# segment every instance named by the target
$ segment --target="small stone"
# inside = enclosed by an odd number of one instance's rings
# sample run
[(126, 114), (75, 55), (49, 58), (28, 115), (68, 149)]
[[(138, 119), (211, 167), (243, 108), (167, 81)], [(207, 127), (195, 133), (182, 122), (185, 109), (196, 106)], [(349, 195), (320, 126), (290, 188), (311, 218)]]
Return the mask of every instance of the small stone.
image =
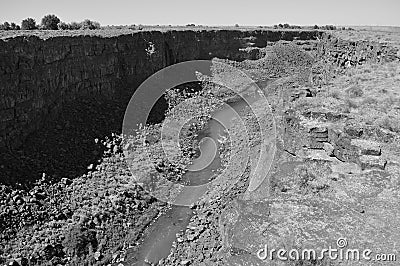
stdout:
[(62, 178), (61, 181), (63, 184), (68, 185), (72, 184), (72, 180), (68, 178)]
[(94, 256), (95, 260), (100, 260), (101, 256), (102, 256), (100, 252), (98, 251), (94, 253)]
[(189, 241), (193, 241), (196, 237), (196, 235), (195, 234), (191, 234), (187, 236), (187, 240)]
[(14, 195), (16, 196), (12, 196), (14, 197), (12, 198), (14, 202), (16, 202), (20, 200), (22, 198), (18, 195)]
[(93, 163), (92, 165), (91, 163), (87, 168), (88, 170), (92, 170), (94, 167)]
[(119, 148), (117, 148), (119, 147), (115, 145), (113, 148), (113, 152), (114, 154), (118, 153)]
[(131, 147), (132, 146), (131, 143), (128, 143), (124, 146), (124, 150), (129, 150)]
[(328, 156), (333, 156), (334, 148), (335, 147), (331, 144), (326, 142), (323, 144), (323, 148)]
[(24, 266), (28, 266), (29, 264), (29, 263), (28, 259), (24, 258), (18, 258), (17, 260), (16, 258), (16, 263), (17, 261), (18, 265)]
[(99, 225), (101, 223), (97, 217), (95, 217), (93, 218), (93, 222), (95, 225)]
[(191, 260), (184, 260), (180, 262), (180, 265), (189, 265), (190, 261)]

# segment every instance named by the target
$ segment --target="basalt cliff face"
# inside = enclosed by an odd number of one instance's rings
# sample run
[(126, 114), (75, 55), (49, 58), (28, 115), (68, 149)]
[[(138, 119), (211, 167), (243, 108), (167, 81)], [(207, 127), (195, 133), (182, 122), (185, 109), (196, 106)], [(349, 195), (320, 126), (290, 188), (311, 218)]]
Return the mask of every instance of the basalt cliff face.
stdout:
[(270, 42), (275, 42), (281, 40), (315, 40), (322, 33), (314, 31), (236, 31), (221, 30), (217, 31), (171, 31), (163, 32), (157, 31), (139, 32), (111, 37), (93, 36), (61, 36), (44, 39), (34, 36), (19, 36), (0, 40), (0, 146), (7, 146), (12, 147), (20, 145), (27, 135), (43, 125), (44, 121), (49, 121), (49, 117), (56, 117), (57, 112), (65, 101), (69, 101), (81, 97), (100, 94), (112, 97), (126, 94), (130, 95), (139, 84), (152, 74), (166, 66), (183, 61), (199, 59), (210, 59), (214, 57), (242, 60), (251, 57), (251, 53), (238, 50), (251, 46), (264, 47)]

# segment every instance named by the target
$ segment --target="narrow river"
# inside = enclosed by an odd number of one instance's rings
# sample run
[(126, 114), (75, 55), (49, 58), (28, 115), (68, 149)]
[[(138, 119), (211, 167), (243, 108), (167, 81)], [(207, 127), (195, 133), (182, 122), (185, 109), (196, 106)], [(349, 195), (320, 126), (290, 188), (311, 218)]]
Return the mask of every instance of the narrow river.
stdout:
[[(182, 180), (188, 186), (180, 193), (176, 201), (178, 204), (180, 199), (184, 202), (196, 202), (206, 191), (208, 187), (199, 185), (206, 184), (209, 180), (221, 167), (221, 159), (218, 150), (218, 138), (224, 134), (225, 129), (223, 125), (227, 127), (232, 124), (233, 119), (238, 118), (238, 114), (259, 98), (258, 92), (250, 92), (244, 96), (244, 98), (232, 103), (228, 103), (229, 106), (222, 108), (214, 113), (205, 128), (198, 134), (200, 155), (199, 157), (193, 160)], [(173, 242), (176, 241), (176, 235), (180, 232), (186, 230), (190, 220), (194, 213), (192, 209), (184, 206), (173, 205), (163, 214), (148, 228), (148, 232), (138, 251), (128, 253), (125, 265), (130, 265), (139, 266), (157, 264), (157, 262), (169, 255)], [(259, 84), (259, 86), (266, 86), (265, 82)], [(209, 165), (203, 169), (204, 163)], [(212, 162), (209, 158), (213, 158)], [(197, 171), (196, 169), (202, 169)]]

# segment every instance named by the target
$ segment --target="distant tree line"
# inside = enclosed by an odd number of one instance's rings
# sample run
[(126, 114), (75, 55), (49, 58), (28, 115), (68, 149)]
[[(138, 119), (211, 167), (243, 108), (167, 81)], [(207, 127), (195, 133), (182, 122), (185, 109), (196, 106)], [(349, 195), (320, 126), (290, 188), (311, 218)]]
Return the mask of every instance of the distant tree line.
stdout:
[(40, 24), (36, 23), (35, 19), (31, 18), (27, 18), (21, 21), (21, 26), (14, 23), (5, 22), (2, 24), (0, 24), (0, 30), (33, 30), (37, 29), (44, 30), (83, 30), (87, 29), (92, 30), (101, 28), (100, 23), (98, 22), (87, 19), (81, 22), (74, 22), (68, 23), (61, 21), (56, 15), (50, 14), (43, 17)]
[(281, 29), (300, 29), (303, 27), (295, 25), (290, 25), (287, 23), (284, 24), (280, 24), (274, 25), (275, 30), (276, 29), (280, 28)]
[(322, 26), (314, 25), (314, 29), (330, 30), (354, 30), (353, 28), (349, 27), (348, 28), (344, 27), (337, 27), (332, 25), (328, 25)]
[(331, 30), (337, 30), (337, 27), (333, 25), (329, 25), (321, 26), (315, 25), (314, 28), (315, 29)]
[(353, 30), (352, 28), (348, 27), (349, 28), (343, 27), (337, 27), (333, 25), (321, 25), (323, 26), (316, 25), (309, 27), (311, 26), (303, 26), (303, 27), (295, 25), (291, 25), (287, 23), (283, 24), (280, 24), (274, 25), (274, 28), (277, 29), (294, 29), (309, 28), (327, 30)]

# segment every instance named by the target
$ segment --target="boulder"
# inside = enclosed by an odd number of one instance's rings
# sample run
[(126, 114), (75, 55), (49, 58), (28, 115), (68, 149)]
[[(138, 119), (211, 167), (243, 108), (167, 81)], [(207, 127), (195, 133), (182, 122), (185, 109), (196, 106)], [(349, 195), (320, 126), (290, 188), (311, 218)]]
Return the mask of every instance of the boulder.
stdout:
[(357, 158), (359, 157), (359, 152), (357, 148), (356, 147), (351, 145), (351, 140), (349, 137), (345, 136), (340, 136), (337, 140), (335, 144), (334, 156), (338, 158), (340, 160), (344, 162), (357, 162)]
[(380, 156), (381, 152), (380, 144), (376, 142), (368, 140), (358, 139), (352, 139), (345, 135), (338, 138), (335, 145), (334, 155), (340, 160), (346, 162), (359, 162), (358, 158), (363, 155), (369, 155)]
[(332, 143), (330, 144), (335, 144), (339, 138), (341, 136), (342, 132), (341, 130), (337, 128), (329, 127), (328, 130), (328, 142)]
[[(397, 252), (395, 247), (400, 243), (400, 231), (397, 223), (400, 214), (395, 211), (399, 206), (398, 198), (383, 197), (368, 201), (368, 205), (358, 205), (358, 200), (342, 189), (327, 197), (307, 197), (296, 195), (281, 195), (259, 201), (239, 202), (233, 202), (231, 207), (226, 209), (221, 218), (224, 247), (230, 250), (234, 247), (243, 251), (235, 256), (227, 254), (230, 265), (289, 265), (277, 259), (271, 260), (267, 258), (258, 259), (261, 250), (284, 249), (288, 252), (293, 249), (300, 251), (307, 249), (314, 249), (319, 255), (322, 249), (346, 247), (359, 250), (372, 249), (392, 254)], [(340, 260), (315, 265), (377, 265), (372, 261), (361, 260), (357, 262), (349, 260)], [(298, 265), (309, 265), (304, 261)], [(245, 264), (246, 259), (253, 263)]]
[(361, 167), (363, 170), (370, 169), (377, 169), (384, 170), (386, 166), (387, 162), (387, 161), (383, 159), (379, 156), (369, 155), (363, 155), (359, 157), (359, 163)]
[(355, 146), (359, 151), (361, 155), (373, 155), (377, 156), (381, 155), (381, 148), (380, 144), (374, 141), (367, 140), (361, 139), (352, 139), (351, 141), (351, 145)]
[(357, 125), (350, 124), (350, 125), (345, 126), (344, 130), (345, 131), (343, 132), (352, 137), (356, 137), (358, 138), (362, 136), (364, 132), (363, 126)]
[(323, 143), (323, 148), (325, 152), (328, 156), (333, 156), (334, 148), (335, 147), (331, 144), (327, 142)]
[(361, 167), (358, 164), (354, 163), (346, 163), (342, 162), (331, 166), (332, 171), (333, 173), (346, 174), (360, 174), (362, 171)]
[(328, 129), (326, 126), (322, 125), (307, 125), (308, 141), (308, 147), (312, 149), (323, 149), (324, 145), (323, 143), (328, 141), (329, 140), (328, 135)]
[(333, 162), (337, 159), (328, 155), (327, 154), (324, 150), (308, 149), (310, 150), (305, 151), (304, 154), (305, 161), (318, 161)]

